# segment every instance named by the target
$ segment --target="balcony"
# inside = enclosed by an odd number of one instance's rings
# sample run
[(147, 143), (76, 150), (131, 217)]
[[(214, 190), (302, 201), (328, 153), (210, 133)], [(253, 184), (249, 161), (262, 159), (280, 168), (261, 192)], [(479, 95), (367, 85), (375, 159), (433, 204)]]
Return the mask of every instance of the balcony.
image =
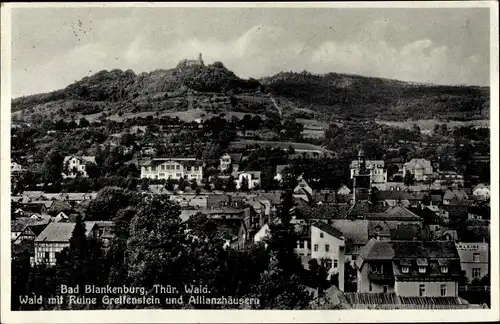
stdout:
[(392, 281), (394, 280), (394, 276), (390, 273), (384, 273), (370, 272), (368, 275), (368, 279), (372, 281), (376, 281), (383, 282)]

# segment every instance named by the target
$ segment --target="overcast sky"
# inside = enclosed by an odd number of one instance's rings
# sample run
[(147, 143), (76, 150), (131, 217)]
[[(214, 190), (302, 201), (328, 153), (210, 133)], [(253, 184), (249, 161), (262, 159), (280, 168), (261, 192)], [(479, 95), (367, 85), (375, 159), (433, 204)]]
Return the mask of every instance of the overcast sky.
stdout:
[(301, 71), (305, 69), (315, 73), (340, 72), (399, 79), (409, 81), (451, 84), (489, 85), (489, 9), (372, 9), (230, 8), (66, 8), (18, 9), (12, 10), (12, 97), (60, 89), (84, 77), (105, 69), (131, 69), (137, 73), (172, 68), (183, 58), (195, 58), (200, 51), (206, 63), (221, 61), (238, 75), (246, 78), (272, 75), (281, 71)]

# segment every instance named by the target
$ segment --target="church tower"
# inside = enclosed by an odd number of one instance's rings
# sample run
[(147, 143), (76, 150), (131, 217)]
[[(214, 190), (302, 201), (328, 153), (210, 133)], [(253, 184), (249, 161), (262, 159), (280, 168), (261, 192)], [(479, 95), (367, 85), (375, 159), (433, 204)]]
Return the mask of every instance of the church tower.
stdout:
[(366, 156), (364, 150), (360, 149), (358, 153), (358, 160), (359, 170), (358, 174), (353, 176), (353, 203), (360, 201), (365, 201), (369, 200), (371, 191), (371, 178), (369, 170), (367, 170), (366, 165)]

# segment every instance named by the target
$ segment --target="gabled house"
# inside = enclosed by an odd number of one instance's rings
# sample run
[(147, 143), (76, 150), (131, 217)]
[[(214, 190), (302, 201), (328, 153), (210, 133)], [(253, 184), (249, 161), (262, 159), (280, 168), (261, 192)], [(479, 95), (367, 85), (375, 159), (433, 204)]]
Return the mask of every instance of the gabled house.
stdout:
[(315, 222), (310, 226), (311, 234), (311, 246), (312, 244), (311, 258), (319, 260), (326, 259), (326, 266), (330, 274), (334, 275), (338, 273), (339, 277), (339, 288), (342, 292), (344, 288), (345, 239), (344, 234), (340, 231), (332, 226), (324, 222)]
[(416, 181), (423, 181), (427, 180), (431, 178), (433, 174), (433, 168), (430, 161), (422, 158), (419, 159), (415, 158), (404, 164), (403, 169), (403, 178), (408, 173), (413, 174)]
[(203, 162), (194, 158), (155, 158), (141, 161), (140, 163), (141, 171), (141, 178), (158, 179), (173, 179), (178, 180), (182, 178), (189, 181), (193, 180), (193, 179), (200, 183), (203, 177)]
[(351, 194), (351, 190), (345, 185), (343, 184), (337, 189), (336, 194), (339, 195), (347, 195)]
[(283, 178), (283, 173), (285, 169), (289, 167), (289, 165), (277, 165), (276, 168), (276, 172), (274, 178), (277, 182), (281, 182)]
[(220, 159), (219, 170), (223, 172), (226, 171), (235, 172), (239, 170), (239, 166), (242, 160), (243, 155), (240, 153), (226, 153), (220, 157)]
[(242, 189), (245, 183), (245, 181), (247, 185), (249, 190), (256, 189), (260, 187), (261, 181), (261, 171), (240, 171), (236, 172), (232, 172), (234, 173), (232, 174), (235, 179), (236, 187), (237, 190)]
[(379, 241), (372, 239), (361, 251), (356, 263), (359, 293), (395, 293), (399, 296), (406, 297), (458, 297), (458, 283), (461, 272), (459, 254), (453, 241)]
[(457, 242), (456, 247), (460, 258), (461, 268), (464, 273), (470, 282), (475, 279), (478, 280), (488, 274), (489, 252), (489, 244), (484, 242)]
[(63, 168), (64, 172), (62, 173), (63, 178), (74, 178), (78, 176), (85, 178), (88, 177), (87, 170), (87, 165), (96, 163), (95, 156), (81, 156), (71, 155), (64, 158), (63, 164)]
[(21, 174), (26, 172), (28, 170), (25, 168), (20, 164), (14, 161), (12, 161), (11, 164), (11, 173), (13, 176)]
[(18, 238), (23, 234), (27, 227), (37, 225), (41, 225), (45, 226), (50, 222), (50, 218), (45, 218), (41, 219), (26, 217), (21, 217), (23, 218), (19, 218), (11, 220), (11, 241), (14, 242), (19, 239), (18, 244), (19, 243), (24, 239), (20, 239)]
[(469, 198), (468, 197), (468, 196), (464, 191), (460, 190), (447, 190), (444, 195), (443, 198), (443, 204), (446, 205), (460, 205)]
[(313, 193), (314, 191), (312, 187), (302, 178), (300, 178), (297, 186), (294, 188), (293, 193), (294, 197), (303, 199), (304, 201), (308, 202), (312, 202), (313, 198)]
[(488, 185), (483, 184), (479, 184), (472, 189), (472, 193), (474, 196), (478, 196), (483, 198), (484, 200), (488, 200), (490, 197), (491, 192), (490, 191), (490, 186)]
[[(69, 247), (69, 243), (73, 233), (76, 223), (72, 222), (57, 222), (59, 223), (50, 222), (40, 233), (34, 240), (34, 264), (39, 264), (44, 263), (50, 266), (56, 264), (58, 255), (65, 247)], [(107, 221), (98, 221), (94, 222), (84, 222), (86, 230), (86, 237), (98, 239), (109, 239), (111, 234), (107, 232), (111, 231), (105, 227), (113, 227), (113, 222)]]
[(386, 206), (392, 206), (401, 205), (407, 207), (411, 206), (410, 205), (410, 201), (409, 200), (410, 196), (407, 192), (401, 191), (376, 191), (374, 195), (377, 202), (384, 202)]

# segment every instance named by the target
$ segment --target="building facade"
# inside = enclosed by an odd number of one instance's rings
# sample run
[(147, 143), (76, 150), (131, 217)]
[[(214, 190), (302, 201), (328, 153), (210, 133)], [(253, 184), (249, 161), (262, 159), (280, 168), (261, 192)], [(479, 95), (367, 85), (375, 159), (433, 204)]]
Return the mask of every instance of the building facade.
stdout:
[(220, 159), (219, 169), (223, 172), (226, 171), (230, 171), (234, 172), (239, 170), (239, 165), (241, 161), (242, 157), (242, 153), (235, 154), (231, 154), (227, 153), (223, 155), (222, 155)]
[(478, 184), (477, 186), (473, 188), (472, 192), (474, 196), (478, 196), (484, 198), (482, 199), (488, 200), (490, 197), (490, 186), (489, 186), (482, 184)]
[(260, 187), (261, 181), (261, 172), (259, 171), (244, 171), (240, 172), (235, 172), (234, 171), (233, 176), (235, 179), (236, 189), (242, 189), (244, 183), (246, 182), (250, 190)]
[(356, 261), (358, 292), (363, 293), (395, 293), (400, 296), (407, 297), (456, 297), (458, 293), (458, 282), (460, 275), (460, 259), (454, 242), (437, 241), (433, 242), (413, 241), (379, 241), (372, 239), (361, 251), (360, 255)]
[(178, 180), (182, 178), (190, 181), (194, 179), (199, 183), (203, 177), (203, 163), (195, 158), (157, 158), (141, 162), (141, 178), (158, 179), (173, 179)]
[(489, 247), (488, 243), (481, 243), (483, 242), (473, 243), (457, 242), (456, 246), (460, 259), (461, 268), (469, 280), (480, 279), (488, 274), (489, 252)]
[(351, 162), (350, 167), (350, 171), (351, 179), (354, 179), (355, 176), (360, 175), (360, 172), (363, 168), (362, 164), (364, 164), (364, 168), (366, 169), (366, 173), (370, 176), (370, 185), (377, 188), (381, 190), (385, 190), (385, 185), (387, 181), (387, 172), (385, 169), (385, 162), (382, 160), (367, 160), (364, 152), (361, 148), (358, 153), (358, 159)]
[(411, 160), (403, 165), (403, 178), (408, 173), (412, 173), (415, 177), (415, 181), (423, 181), (431, 179), (433, 175), (433, 168), (431, 162), (425, 159), (415, 159), (417, 158)]
[(87, 165), (96, 163), (95, 156), (77, 156), (73, 155), (71, 156), (65, 156), (63, 163), (63, 168), (64, 172), (62, 173), (63, 178), (75, 178), (79, 176), (84, 178), (88, 177), (87, 170)]
[(320, 221), (311, 225), (311, 258), (319, 260), (326, 259), (327, 264), (326, 266), (329, 270), (329, 274), (333, 275), (338, 274), (339, 282), (338, 288), (342, 291), (344, 290), (345, 241), (343, 233), (326, 223)]

